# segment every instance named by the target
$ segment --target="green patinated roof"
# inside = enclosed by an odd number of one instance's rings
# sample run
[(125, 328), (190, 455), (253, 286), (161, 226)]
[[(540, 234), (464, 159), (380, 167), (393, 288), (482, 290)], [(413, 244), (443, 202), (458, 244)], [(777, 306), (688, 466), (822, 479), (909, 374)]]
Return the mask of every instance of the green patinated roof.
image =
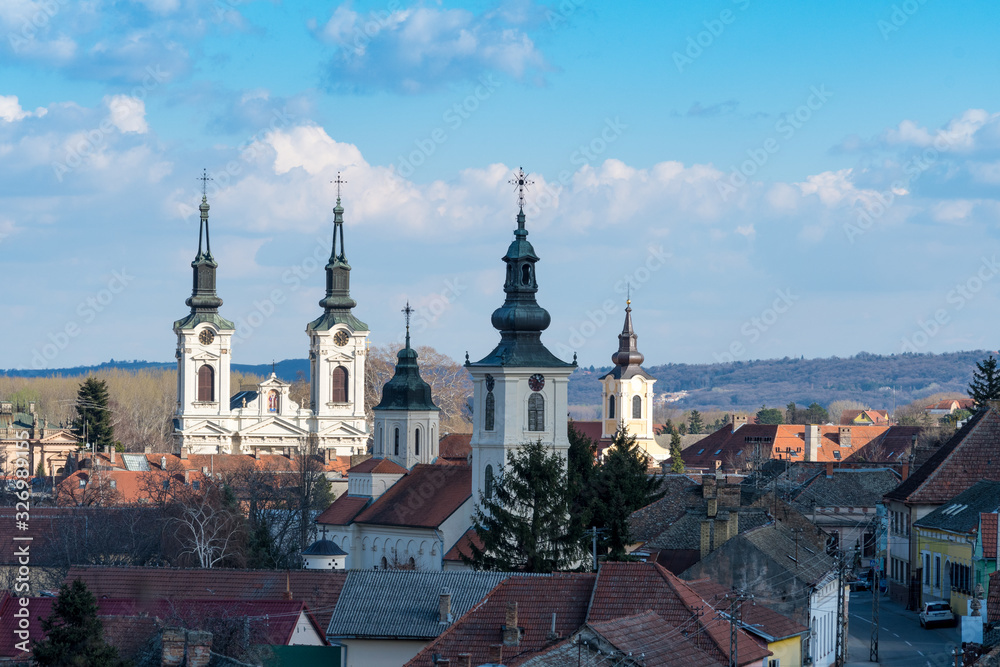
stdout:
[(207, 322), (213, 324), (220, 330), (235, 330), (234, 323), (222, 317), (217, 313), (193, 312), (184, 318), (173, 323), (174, 329), (178, 329), (182, 330), (194, 328), (200, 324)]
[(335, 325), (342, 324), (347, 326), (353, 331), (369, 331), (368, 325), (357, 318), (349, 311), (331, 311), (325, 313), (318, 318), (307, 325), (307, 331), (326, 331), (332, 329)]
[(399, 352), (394, 376), (383, 386), (381, 402), (372, 409), (379, 410), (437, 411), (440, 409), (433, 403), (431, 388), (429, 384), (421, 378), (417, 361), (417, 352), (410, 347), (409, 334), (407, 330), (406, 346)]

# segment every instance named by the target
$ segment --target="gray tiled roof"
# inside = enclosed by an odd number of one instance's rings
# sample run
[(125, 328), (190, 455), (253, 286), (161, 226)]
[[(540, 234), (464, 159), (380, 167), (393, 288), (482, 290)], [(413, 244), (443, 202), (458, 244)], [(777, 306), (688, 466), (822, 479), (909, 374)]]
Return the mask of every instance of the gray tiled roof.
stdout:
[(811, 511), (813, 506), (826, 507), (856, 507), (873, 508), (881, 504), (883, 496), (898, 486), (901, 480), (892, 470), (882, 468), (878, 469), (834, 469), (832, 477), (827, 477), (825, 472), (821, 472), (803, 487), (794, 497), (793, 504), (797, 509)]
[(835, 574), (836, 564), (833, 558), (822, 552), (818, 552), (801, 540), (796, 540), (790, 529), (776, 523), (747, 532), (734, 539), (739, 540), (743, 539), (768, 556), (777, 564), (796, 578), (814, 586), (821, 586)]
[[(702, 511), (690, 510), (670, 524), (662, 527), (662, 532), (647, 541), (647, 548), (663, 550), (696, 550), (700, 549), (701, 529), (701, 522), (709, 517)], [(738, 532), (742, 533), (767, 524), (772, 520), (764, 508), (739, 508)], [(716, 518), (723, 520), (728, 519), (731, 510), (719, 510)]]
[(469, 571), (453, 572), (426, 572), (390, 570), (350, 571), (338, 600), (327, 631), (328, 638), (383, 638), (434, 639), (449, 626), (439, 621), (439, 602), (442, 589), (447, 588), (451, 594), (451, 615), (455, 621), (489, 593), (495, 586), (508, 577), (510, 573)]
[(962, 533), (969, 533), (979, 529), (980, 513), (992, 513), (1000, 510), (1000, 482), (982, 480), (926, 516), (914, 523), (914, 527), (930, 528)]

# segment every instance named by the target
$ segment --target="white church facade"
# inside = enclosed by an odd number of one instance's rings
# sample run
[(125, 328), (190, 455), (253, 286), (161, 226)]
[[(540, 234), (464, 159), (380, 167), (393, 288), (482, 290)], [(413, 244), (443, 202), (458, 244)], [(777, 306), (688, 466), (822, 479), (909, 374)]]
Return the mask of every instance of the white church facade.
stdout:
[(369, 437), (364, 408), (365, 356), (369, 327), (352, 314), (356, 302), (350, 298), (350, 269), (344, 250), (343, 210), (339, 196), (334, 211), (334, 231), (331, 257), (326, 267), (326, 295), (320, 302), (324, 312), (305, 327), (309, 342), (310, 376), (310, 407), (303, 408), (289, 397), (290, 385), (274, 375), (253, 387), (230, 388), (234, 324), (218, 313), (223, 300), (216, 293), (217, 263), (211, 254), (207, 197), (203, 196), (200, 208), (199, 248), (193, 264), (193, 295), (186, 301), (191, 313), (174, 323), (178, 377), (174, 432), (175, 447), (196, 454), (285, 454), (305, 451), (331, 457), (364, 453)]

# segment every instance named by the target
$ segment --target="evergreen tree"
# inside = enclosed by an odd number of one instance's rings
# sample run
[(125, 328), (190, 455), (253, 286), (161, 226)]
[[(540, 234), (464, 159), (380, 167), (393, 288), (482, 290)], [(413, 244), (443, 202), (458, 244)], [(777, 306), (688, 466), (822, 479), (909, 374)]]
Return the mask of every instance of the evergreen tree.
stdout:
[(494, 482), (491, 498), (482, 493), (473, 513), (473, 527), (483, 543), (483, 549), (471, 544), (472, 558), (463, 555), (463, 561), (479, 570), (517, 571), (545, 573), (573, 568), (583, 556), (580, 541), (574, 532), (570, 516), (570, 501), (564, 462), (558, 454), (552, 452), (539, 440), (508, 453), (507, 465)]
[(822, 424), (831, 421), (827, 410), (817, 403), (813, 402), (808, 407), (805, 412), (804, 421), (809, 424)]
[(73, 423), (73, 432), (84, 442), (94, 443), (94, 451), (110, 451), (109, 447), (114, 446), (114, 437), (109, 408), (109, 395), (106, 382), (91, 376), (81, 384), (78, 393), (75, 407), (77, 415)]
[(680, 435), (677, 433), (673, 433), (671, 439), (670, 448), (671, 472), (676, 473), (683, 473), (685, 469), (684, 463), (682, 459), (682, 448)]
[(46, 472), (44, 462), (45, 461), (40, 459), (36, 471), (36, 477), (42, 478), (46, 477)]
[(593, 490), (596, 473), (595, 464), (597, 445), (592, 439), (576, 429), (571, 421), (568, 425), (568, 438), (570, 444), (567, 457), (567, 483), (574, 533), (580, 535), (591, 526), (594, 509), (594, 495)]
[(689, 425), (688, 432), (692, 434), (698, 434), (702, 432), (704, 428), (704, 426), (700, 412), (696, 410), (692, 410), (689, 416)]
[(675, 427), (671, 419), (667, 419), (666, 423), (664, 425), (665, 432), (669, 433), (673, 433), (675, 431)]
[(32, 651), (36, 664), (44, 666), (123, 667), (129, 663), (121, 659), (116, 648), (104, 642), (102, 624), (97, 614), (97, 605), (95, 597), (79, 579), (70, 584), (64, 584), (53, 606), (52, 614), (41, 622), (41, 627), (47, 638), (34, 644)]
[(974, 400), (977, 410), (987, 406), (987, 401), (1000, 399), (1000, 374), (997, 367), (997, 361), (991, 354), (987, 359), (976, 363), (977, 369), (969, 386), (968, 395)]
[(637, 443), (636, 436), (619, 430), (606, 453), (598, 474), (597, 485), (597, 518), (606, 531), (603, 540), (604, 547), (609, 550), (608, 559), (621, 561), (627, 557), (626, 548), (631, 542), (629, 520), (631, 513), (664, 496), (658, 491), (662, 483), (662, 477), (648, 475), (649, 457)]
[(776, 408), (767, 408), (763, 406), (756, 415), (757, 423), (759, 424), (774, 425), (779, 425), (783, 423), (783, 414), (781, 410)]
[(790, 424), (795, 424), (799, 423), (799, 412), (795, 402), (791, 402), (786, 406), (785, 419), (785, 423)]

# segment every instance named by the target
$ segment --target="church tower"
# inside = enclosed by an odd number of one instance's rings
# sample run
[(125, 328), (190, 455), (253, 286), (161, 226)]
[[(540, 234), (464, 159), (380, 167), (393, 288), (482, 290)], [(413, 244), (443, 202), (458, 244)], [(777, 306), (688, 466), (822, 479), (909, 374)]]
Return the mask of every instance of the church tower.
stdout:
[(230, 447), (232, 434), (229, 423), (230, 411), (230, 379), (231, 339), (235, 329), (233, 323), (220, 316), (218, 310), (223, 302), (216, 292), (216, 272), (218, 265), (211, 253), (209, 231), (209, 205), (204, 191), (201, 204), (198, 252), (191, 265), (193, 270), (193, 292), (185, 304), (191, 308), (190, 314), (174, 323), (173, 330), (177, 337), (176, 357), (178, 364), (177, 404), (174, 425), (175, 446), (179, 449), (186, 446), (194, 452), (215, 453)]
[(305, 327), (310, 340), (310, 404), (312, 412), (310, 431), (319, 450), (331, 450), (329, 454), (348, 455), (364, 452), (369, 438), (364, 407), (366, 346), (369, 333), (367, 325), (354, 316), (352, 309), (357, 305), (350, 295), (350, 266), (347, 261), (344, 247), (343, 212), (339, 188), (344, 182), (337, 174), (338, 195), (335, 206), (332, 251), (326, 268), (326, 295), (319, 303), (324, 313)]
[(406, 315), (406, 332), (405, 347), (399, 351), (394, 376), (383, 386), (381, 403), (374, 407), (374, 458), (387, 458), (408, 469), (419, 463), (432, 463), (438, 454), (439, 408), (433, 403), (431, 388), (420, 376), (416, 351), (410, 347), (409, 317), (412, 312), (408, 303), (404, 311)]
[(656, 442), (653, 426), (652, 411), (654, 393), (653, 388), (656, 379), (641, 367), (644, 357), (637, 349), (637, 336), (633, 329), (631, 314), (630, 298), (627, 302), (623, 329), (619, 337), (619, 349), (612, 356), (614, 369), (600, 378), (602, 385), (602, 438), (613, 438), (621, 427), (637, 437), (637, 444), (657, 460), (664, 458), (664, 451)]
[(520, 169), (511, 183), (518, 188), (520, 206), (514, 238), (502, 260), (506, 263), (505, 302), (492, 314), (491, 323), (500, 333), (501, 341), (489, 355), (477, 362), (465, 364), (474, 382), (474, 421), (471, 441), (473, 474), (472, 489), (473, 501), (479, 503), (481, 492), (488, 497), (492, 494), (493, 481), (505, 466), (508, 452), (518, 450), (524, 443), (540, 440), (565, 459), (568, 451), (567, 422), (568, 407), (567, 400), (568, 381), (577, 364), (561, 361), (547, 349), (540, 340), (541, 332), (550, 325), (550, 314), (535, 301), (538, 288), (535, 265), (540, 260), (529, 241), (524, 210), (524, 187), (531, 184)]

